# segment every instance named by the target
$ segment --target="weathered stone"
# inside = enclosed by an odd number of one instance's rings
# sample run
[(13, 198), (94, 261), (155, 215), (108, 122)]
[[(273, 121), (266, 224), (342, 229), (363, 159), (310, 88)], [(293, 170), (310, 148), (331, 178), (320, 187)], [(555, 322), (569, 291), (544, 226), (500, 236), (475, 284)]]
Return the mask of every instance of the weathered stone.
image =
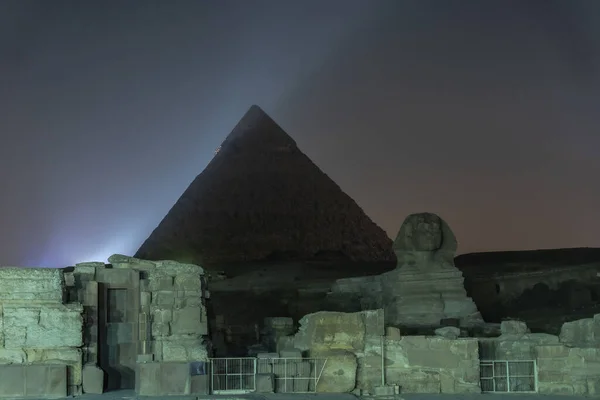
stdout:
[(308, 350), (312, 353), (333, 350), (363, 351), (365, 344), (365, 340), (366, 328), (362, 313), (375, 313), (378, 311), (368, 311), (357, 313), (344, 313), (323, 311), (305, 316), (300, 321), (300, 327), (298, 332), (294, 338), (294, 346), (301, 350)]
[(275, 378), (274, 374), (270, 373), (258, 373), (256, 376), (256, 393), (273, 393), (275, 385)]
[(442, 327), (435, 330), (435, 334), (442, 337), (449, 339), (455, 339), (459, 337), (461, 333), (461, 331), (459, 328), (451, 326), (445, 326), (447, 327)]
[(318, 356), (328, 358), (317, 386), (317, 392), (334, 393), (349, 393), (353, 391), (356, 385), (357, 361), (355, 354), (348, 352), (339, 351), (341, 352), (331, 352), (319, 353)]
[(84, 393), (95, 394), (101, 394), (105, 391), (103, 389), (104, 375), (104, 371), (99, 367), (95, 365), (91, 364), (87, 364), (83, 366), (82, 375), (82, 384)]
[(525, 322), (514, 320), (506, 320), (501, 322), (501, 327), (500, 327), (502, 335), (523, 335), (530, 332)]
[(395, 327), (386, 327), (386, 338), (392, 340), (400, 340), (402, 336), (399, 328)]
[(80, 304), (70, 304), (68, 305), (61, 305), (37, 307), (22, 307), (4, 305), (3, 310), (4, 315), (3, 319), (5, 338), (5, 348), (12, 349), (27, 347), (53, 348), (60, 347), (78, 347), (82, 345), (82, 326), (83, 322), (82, 315), (83, 309)]
[(168, 340), (162, 340), (162, 360), (167, 362), (184, 361), (208, 361), (208, 354), (203, 340), (191, 338), (189, 339), (173, 337)]
[(62, 270), (58, 269), (42, 268), (20, 268), (4, 267), (0, 269), (0, 302), (5, 304), (15, 302), (19, 302), (28, 303), (32, 302), (39, 303), (62, 303), (64, 282)]
[(564, 323), (561, 329), (559, 337), (560, 341), (565, 344), (570, 346), (593, 347), (600, 344), (600, 337), (596, 337), (596, 332), (600, 333), (600, 321), (595, 318), (588, 318)]

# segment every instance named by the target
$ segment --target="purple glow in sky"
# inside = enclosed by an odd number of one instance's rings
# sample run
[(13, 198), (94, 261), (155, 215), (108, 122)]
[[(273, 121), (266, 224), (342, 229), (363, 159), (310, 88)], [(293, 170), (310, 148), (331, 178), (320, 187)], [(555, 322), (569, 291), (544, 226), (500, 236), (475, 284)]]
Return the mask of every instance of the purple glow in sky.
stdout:
[(451, 225), (460, 242), (459, 252), (599, 245), (600, 241), (600, 188), (595, 183), (600, 172), (598, 127), (600, 96), (600, 3), (590, 0), (502, 0), (449, 2), (441, 0), (344, 0), (289, 2), (259, 0), (145, 1), (5, 0), (0, 3), (0, 127), (4, 140), (0, 150), (2, 197), (0, 211), (0, 265), (63, 266), (83, 261), (104, 260), (112, 253), (133, 254), (197, 174), (208, 164), (215, 150), (251, 104), (261, 105), (297, 142), (300, 148), (366, 210), (364, 211), (393, 237), (407, 214), (422, 211), (437, 212)]

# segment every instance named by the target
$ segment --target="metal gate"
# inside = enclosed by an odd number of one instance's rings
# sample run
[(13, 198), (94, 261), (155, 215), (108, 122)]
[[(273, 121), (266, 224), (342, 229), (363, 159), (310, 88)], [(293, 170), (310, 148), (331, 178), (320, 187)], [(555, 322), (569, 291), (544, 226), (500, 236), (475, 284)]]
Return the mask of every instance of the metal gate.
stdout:
[(259, 358), (257, 361), (257, 372), (260, 374), (267, 374), (274, 377), (273, 388), (276, 393), (312, 393), (316, 392), (318, 384), (324, 369), (327, 359), (309, 358)]
[(211, 376), (211, 390), (213, 394), (244, 394), (254, 392), (256, 388), (256, 358), (251, 358), (214, 358), (210, 360)]
[(482, 360), (480, 363), (480, 379), (482, 392), (528, 393), (538, 392), (537, 365), (535, 360)]

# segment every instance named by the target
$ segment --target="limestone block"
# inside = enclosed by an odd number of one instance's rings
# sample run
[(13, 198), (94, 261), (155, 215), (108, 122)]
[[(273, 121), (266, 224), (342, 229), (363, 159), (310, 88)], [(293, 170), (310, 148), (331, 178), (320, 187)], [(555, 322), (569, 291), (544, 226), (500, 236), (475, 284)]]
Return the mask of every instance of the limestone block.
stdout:
[(209, 357), (203, 340), (197, 338), (193, 339), (181, 338), (169, 338), (169, 340), (162, 340), (162, 360), (166, 362), (169, 361), (207, 361)]
[(82, 315), (83, 309), (80, 304), (63, 305), (36, 307), (22, 307), (5, 305), (3, 309), (4, 317), (5, 348), (12, 349), (26, 347), (49, 348), (72, 347), (78, 347), (82, 345), (82, 326), (83, 322)]
[(173, 307), (175, 300), (176, 294), (172, 291), (157, 291), (152, 293), (151, 304), (161, 307)]
[(202, 282), (200, 274), (186, 274), (184, 275), (176, 275), (174, 278), (174, 282), (175, 290), (182, 291), (191, 291), (202, 292)]
[(68, 385), (73, 386), (82, 385), (82, 350), (78, 348), (43, 349), (25, 348), (24, 350), (26, 354), (26, 362), (28, 363), (50, 365), (59, 364), (68, 366), (67, 371)]
[(596, 318), (588, 318), (564, 323), (561, 329), (559, 337), (560, 341), (566, 345), (570, 346), (585, 347), (594, 347), (600, 344), (600, 337), (596, 338), (596, 329), (600, 335), (600, 321), (596, 322)]
[(182, 275), (189, 275), (191, 274), (204, 275), (204, 269), (200, 266), (193, 264), (189, 264), (181, 263), (171, 260), (154, 261), (154, 263), (156, 266), (156, 271), (173, 276)]
[(176, 395), (191, 394), (191, 378), (189, 370), (189, 363), (167, 363), (161, 363), (160, 383), (161, 381), (161, 395)]
[(307, 378), (301, 377), (303, 378), (295, 377), (287, 384), (292, 383), (292, 391), (295, 393), (305, 393), (309, 392), (311, 387), (314, 387), (314, 383), (313, 379), (309, 378)]
[(142, 271), (152, 271), (156, 269), (156, 263), (152, 261), (144, 260), (136, 258), (118, 254), (114, 254), (108, 258), (108, 262), (115, 268), (127, 268), (134, 269)]
[(353, 391), (356, 385), (357, 366), (358, 366), (356, 357), (352, 352), (338, 351), (333, 352), (327, 352), (319, 354), (319, 357), (327, 358), (327, 361), (322, 372), (321, 377), (317, 385), (316, 391), (326, 393), (349, 393)]
[(255, 356), (259, 359), (274, 359), (279, 358), (279, 353), (259, 353)]
[(74, 287), (75, 285), (75, 277), (73, 272), (65, 272), (64, 275), (65, 285), (68, 287)]
[(104, 390), (103, 391), (104, 379), (104, 372), (101, 368), (96, 365), (92, 364), (87, 364), (83, 367), (82, 374), (82, 378), (83, 392), (91, 394), (102, 394)]
[(461, 329), (453, 326), (447, 326), (445, 327), (439, 328), (435, 330), (435, 335), (443, 337), (449, 339), (455, 339), (459, 337), (461, 333)]
[(174, 285), (174, 279), (172, 276), (155, 274), (149, 274), (149, 287), (150, 291), (156, 292), (163, 291), (170, 291), (170, 292), (174, 290), (173, 283)]
[(258, 373), (256, 376), (256, 393), (273, 393), (275, 385), (275, 376), (271, 373)]
[(563, 345), (559, 344), (553, 345), (535, 345), (536, 358), (564, 358), (568, 357), (569, 353), (569, 348)]
[(6, 304), (10, 302), (23, 302), (28, 304), (35, 303), (62, 303), (63, 299), (63, 291), (64, 283), (62, 269), (38, 268), (20, 268), (4, 267), (0, 269), (0, 303)]
[(530, 332), (525, 322), (514, 320), (507, 320), (501, 322), (501, 335), (523, 335)]
[(161, 363), (157, 362), (147, 363), (136, 364), (136, 394), (139, 396), (158, 396), (162, 395), (161, 390)]
[(0, 365), (9, 364), (20, 364), (26, 362), (26, 354), (24, 350), (20, 349), (10, 349), (0, 348)]
[(362, 351), (365, 346), (365, 332), (364, 319), (361, 312), (355, 313), (347, 313), (322, 311), (304, 316), (300, 321), (300, 327), (298, 332), (294, 338), (294, 347), (303, 350), (309, 350), (312, 352), (319, 352), (333, 350)]
[(400, 340), (402, 336), (401, 335), (400, 329), (396, 327), (394, 327), (388, 326), (390, 327), (386, 327), (386, 338), (389, 340)]
[(301, 359), (302, 359), (302, 351), (298, 349), (289, 349), (287, 350), (283, 350), (279, 352), (279, 356), (282, 358)]
[(206, 395), (210, 394), (210, 375), (192, 375), (191, 378), (191, 394), (202, 395)]
[(173, 319), (171, 323), (171, 328), (172, 334), (189, 334), (200, 333), (205, 334), (206, 330), (203, 326), (203, 309), (200, 307), (185, 307), (187, 308), (173, 310)]
[(150, 310), (151, 298), (152, 297), (151, 292), (145, 291), (141, 291), (140, 294), (140, 308), (145, 311), (147, 312)]

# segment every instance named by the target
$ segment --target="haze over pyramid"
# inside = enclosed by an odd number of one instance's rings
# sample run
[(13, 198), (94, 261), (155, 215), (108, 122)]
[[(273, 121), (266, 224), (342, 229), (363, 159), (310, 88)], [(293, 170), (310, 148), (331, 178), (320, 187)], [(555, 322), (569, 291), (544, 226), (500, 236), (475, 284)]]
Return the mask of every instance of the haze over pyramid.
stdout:
[(347, 195), (305, 155), (299, 150), (294, 140), (258, 106), (252, 106), (222, 144), (215, 156), (202, 173), (198, 175), (134, 256), (150, 260), (171, 259), (207, 266), (219, 264), (271, 260), (287, 260), (302, 261), (318, 259), (329, 259), (368, 262), (390, 261), (395, 259), (391, 247), (392, 242), (385, 232), (370, 219), (356, 203)]

